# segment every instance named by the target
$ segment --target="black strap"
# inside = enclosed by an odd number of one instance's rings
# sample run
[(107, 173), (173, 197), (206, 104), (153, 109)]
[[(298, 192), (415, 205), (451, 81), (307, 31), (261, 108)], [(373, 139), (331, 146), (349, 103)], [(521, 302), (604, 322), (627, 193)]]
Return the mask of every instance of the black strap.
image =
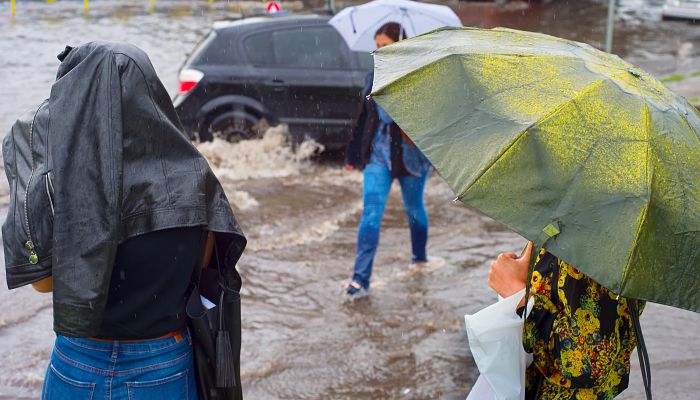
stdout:
[(645, 391), (647, 400), (652, 400), (651, 379), (651, 372), (649, 359), (645, 344), (639, 319), (638, 304), (638, 300), (634, 299), (628, 299), (627, 302), (633, 325), (634, 333), (637, 340), (637, 349), (640, 362), (640, 367), (645, 388)]
[[(220, 287), (224, 281), (224, 278), (219, 259), (218, 249), (217, 247), (216, 240), (214, 240), (213, 249), (213, 256), (216, 261), (216, 265), (220, 279), (219, 280)], [(225, 290), (221, 290), (219, 301), (219, 311), (220, 309), (219, 316), (219, 330), (224, 330), (224, 312), (220, 312), (223, 310), (225, 295)]]
[[(548, 252), (541, 256), (539, 260), (536, 262), (538, 256), (541, 250), (541, 246), (534, 246), (534, 244), (529, 263), (527, 279), (526, 281), (525, 304), (521, 315), (523, 318), (527, 318), (527, 306), (531, 291), (531, 283), (532, 277), (537, 265), (541, 264), (545, 265), (555, 259), (555, 256)], [(550, 291), (552, 302), (556, 303), (558, 296), (558, 288), (557, 284), (559, 275), (558, 266), (554, 267), (553, 276), (551, 281), (553, 290)], [(523, 254), (527, 250), (523, 249)]]
[[(528, 314), (527, 309), (528, 304), (530, 296), (531, 288), (531, 282), (535, 267), (536, 263), (535, 261), (541, 249), (541, 246), (535, 246), (533, 243), (533, 247), (528, 265), (528, 272), (526, 280), (525, 301), (523, 308), (523, 311), (521, 315), (522, 319), (527, 319)], [(527, 244), (522, 253), (523, 255), (527, 249)], [(526, 331), (523, 327), (523, 333)]]
[(559, 280), (560, 270), (558, 259), (550, 253), (546, 253), (545, 257), (548, 257), (545, 262), (554, 264), (551, 266), (552, 270), (550, 297), (552, 302), (556, 306), (558, 306), (559, 299), (558, 284)]
[(200, 237), (199, 247), (199, 258), (195, 267), (192, 273), (191, 280), (190, 280), (192, 285), (199, 286), (201, 281), (201, 277), (203, 265), (203, 255), (205, 251), (208, 237), (209, 230), (202, 229), (202, 233)]

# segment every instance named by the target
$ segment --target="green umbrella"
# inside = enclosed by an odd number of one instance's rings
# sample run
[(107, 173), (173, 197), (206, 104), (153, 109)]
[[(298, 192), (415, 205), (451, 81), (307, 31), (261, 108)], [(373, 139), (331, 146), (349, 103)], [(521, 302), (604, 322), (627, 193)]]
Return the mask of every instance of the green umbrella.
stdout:
[(700, 114), (683, 98), (675, 94), (645, 72), (591, 46), (546, 35), (507, 29), (446, 28), (394, 44), (376, 52), (373, 96), (424, 153), (462, 201), (503, 224), (570, 263), (621, 296), (652, 301), (700, 312)]

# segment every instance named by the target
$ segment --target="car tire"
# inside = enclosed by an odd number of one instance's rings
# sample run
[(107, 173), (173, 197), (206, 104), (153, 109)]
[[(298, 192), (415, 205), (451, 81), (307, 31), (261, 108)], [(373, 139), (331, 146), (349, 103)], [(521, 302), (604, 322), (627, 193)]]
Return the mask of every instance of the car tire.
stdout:
[(260, 119), (252, 115), (240, 110), (232, 111), (217, 115), (210, 119), (205, 129), (205, 135), (200, 135), (200, 141), (214, 140), (212, 138), (219, 138), (233, 143), (245, 140), (260, 138), (263, 132), (260, 128)]

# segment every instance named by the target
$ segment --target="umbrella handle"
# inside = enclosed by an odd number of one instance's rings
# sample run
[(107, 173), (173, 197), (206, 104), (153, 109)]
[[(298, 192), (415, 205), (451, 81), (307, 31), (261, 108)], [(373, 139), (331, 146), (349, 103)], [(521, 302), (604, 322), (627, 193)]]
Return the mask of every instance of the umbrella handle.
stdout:
[(640, 367), (644, 384), (646, 396), (647, 400), (652, 400), (651, 381), (651, 374), (649, 358), (646, 348), (639, 319), (638, 304), (638, 300), (634, 299), (627, 299), (628, 307), (632, 321), (635, 336), (637, 340), (637, 347), (640, 363)]
[[(542, 246), (536, 243), (538, 242), (533, 242), (533, 247), (530, 258), (528, 267), (528, 271), (526, 280), (525, 301), (522, 317), (523, 319), (527, 319), (528, 312), (527, 308), (530, 295), (531, 285), (531, 281), (534, 270), (535, 264), (535, 260), (537, 259), (537, 255), (540, 253)], [(528, 244), (527, 244), (521, 255), (525, 253)]]

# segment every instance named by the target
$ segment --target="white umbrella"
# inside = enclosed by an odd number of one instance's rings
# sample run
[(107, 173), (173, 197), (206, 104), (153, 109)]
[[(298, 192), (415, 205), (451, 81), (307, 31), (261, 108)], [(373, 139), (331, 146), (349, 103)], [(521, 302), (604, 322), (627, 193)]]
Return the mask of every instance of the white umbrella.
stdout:
[(422, 3), (408, 0), (376, 0), (365, 4), (346, 8), (332, 18), (329, 22), (341, 35), (352, 50), (372, 52), (376, 48), (374, 36), (377, 30), (383, 25), (390, 22), (400, 23), (405, 33), (404, 37), (411, 37), (445, 26), (462, 26), (458, 16), (447, 6)]

